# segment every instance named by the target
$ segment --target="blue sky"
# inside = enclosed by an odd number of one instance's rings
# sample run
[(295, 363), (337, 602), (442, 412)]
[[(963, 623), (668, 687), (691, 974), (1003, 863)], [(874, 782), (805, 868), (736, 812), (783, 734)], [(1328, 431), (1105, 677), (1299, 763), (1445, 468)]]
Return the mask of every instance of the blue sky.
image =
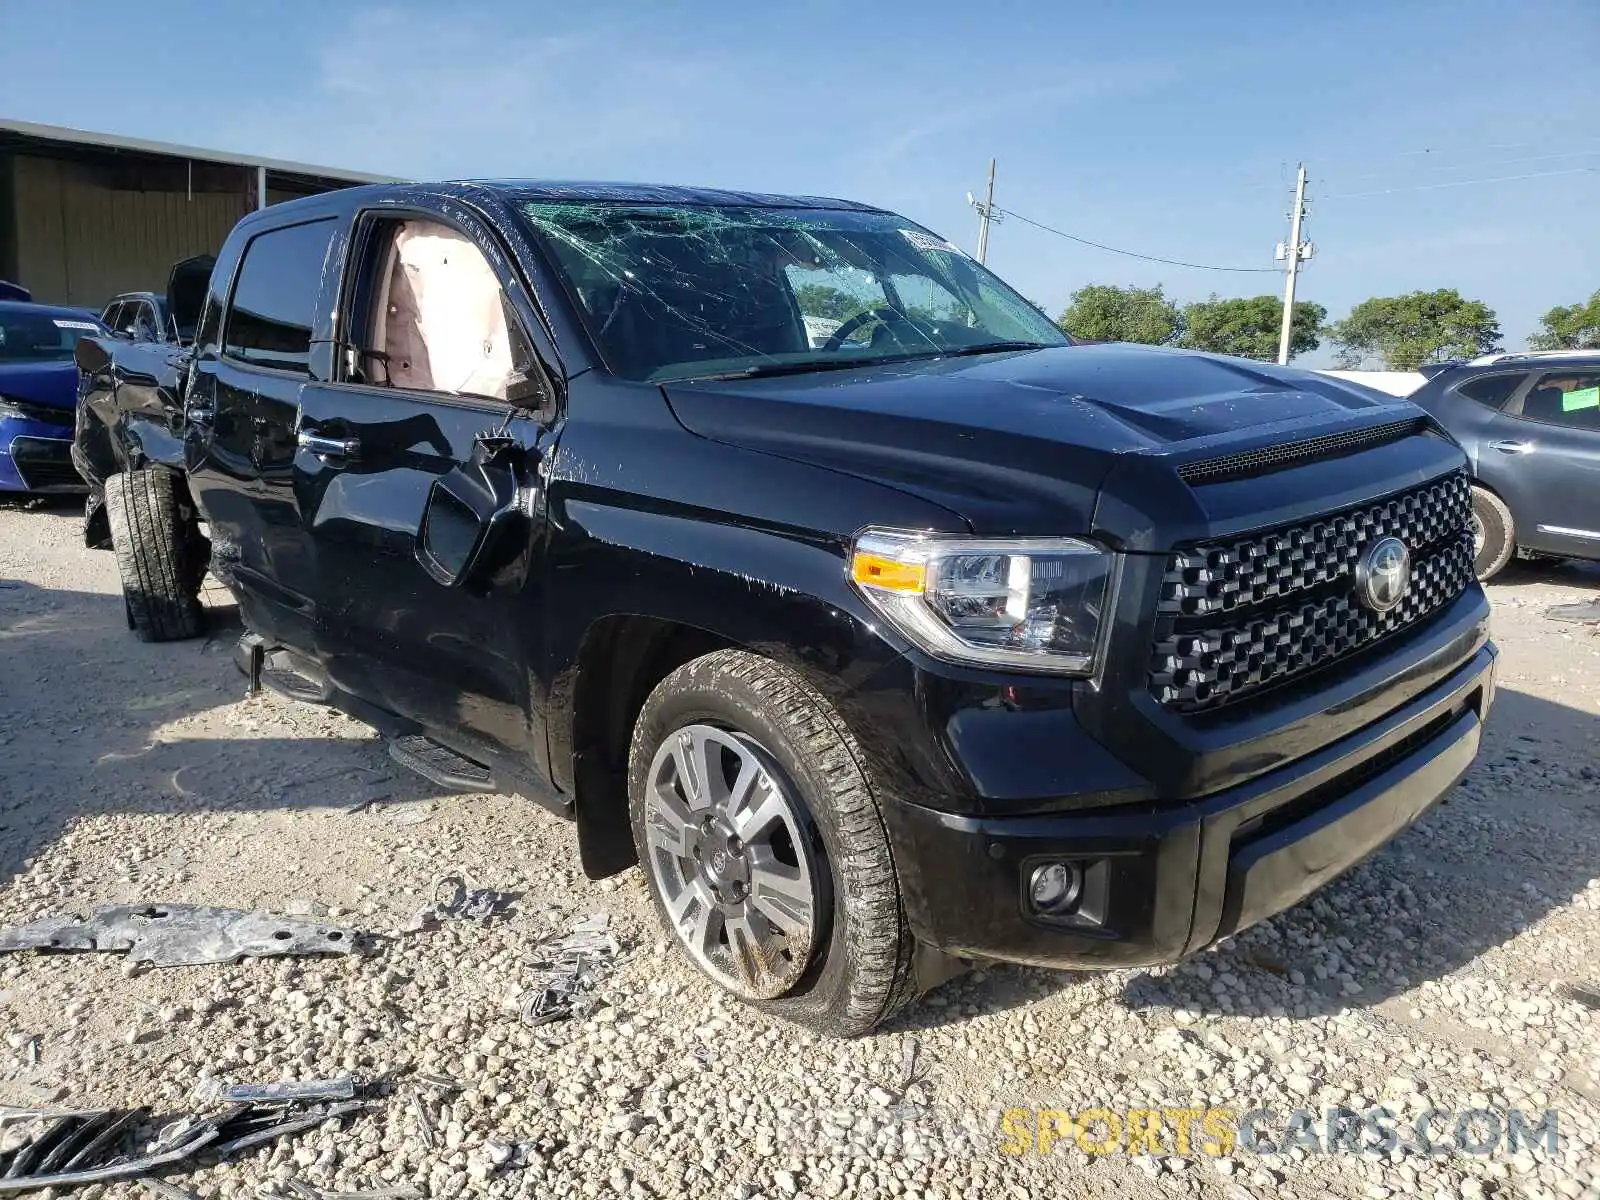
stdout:
[[(0, 115), (416, 177), (508, 176), (649, 180), (842, 195), (896, 209), (971, 248), (976, 224), (965, 194), (980, 191), (989, 156), (998, 156), (1000, 205), (1090, 239), (1169, 258), (1270, 268), (1273, 243), (1284, 238), (1294, 162), (1305, 159), (1313, 181), (1307, 235), (1319, 248), (1299, 291), (1338, 318), (1363, 297), (1451, 286), (1497, 310), (1508, 347), (1520, 346), (1548, 306), (1580, 300), (1600, 285), (1600, 6), (1592, 0), (1347, 1), (1341, 4), (900, 2), (676, 3), (400, 3), (0, 0)], [(1010, 221), (993, 231), (989, 265), (1054, 314), (1084, 282), (1161, 284), (1178, 299), (1282, 291), (1278, 276), (1192, 271), (1106, 254)]]

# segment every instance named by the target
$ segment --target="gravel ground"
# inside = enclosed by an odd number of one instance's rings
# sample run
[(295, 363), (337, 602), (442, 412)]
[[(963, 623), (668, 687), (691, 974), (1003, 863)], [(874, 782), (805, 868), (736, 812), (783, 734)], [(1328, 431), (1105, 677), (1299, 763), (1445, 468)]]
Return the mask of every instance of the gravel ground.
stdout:
[[(111, 556), (83, 550), (72, 509), (0, 507), (0, 925), (117, 902), (161, 900), (316, 913), (381, 934), (401, 931), (446, 871), (518, 896), (507, 917), (394, 936), (368, 956), (132, 971), (115, 955), (0, 957), (0, 1103), (146, 1104), (160, 1114), (186, 1111), (200, 1077), (254, 1082), (353, 1073), (377, 1082), (378, 1103), (352, 1122), (171, 1177), (202, 1196), (289, 1195), (287, 1179), (337, 1191), (416, 1183), (430, 1196), (1005, 1197), (1600, 1197), (1600, 767), (1592, 766), (1600, 704), (1600, 635), (1542, 619), (1545, 605), (1592, 596), (1600, 572), (1572, 567), (1515, 570), (1493, 588), (1502, 683), (1484, 754), (1466, 782), (1419, 826), (1309, 902), (1176, 969), (1075, 974), (997, 966), (944, 985), (872, 1038), (824, 1042), (726, 1000), (666, 947), (637, 872), (596, 885), (580, 876), (571, 827), (513, 797), (443, 795), (391, 765), (375, 735), (343, 717), (269, 697), (247, 700), (230, 656), (235, 618), (224, 594), (208, 595), (219, 629), (211, 641), (143, 646), (125, 629)], [(1004, 1109), (1228, 1108), (1289, 1112), (1386, 1103), (1404, 1132), (1424, 1109), (1559, 1110), (1560, 1147), (1474, 1155), (1450, 1150), (1319, 1154), (1306, 1145), (1180, 1155), (1169, 1116), (1161, 1155), (1085, 1154), (1069, 1135), (1044, 1155), (1005, 1135)], [(527, 1029), (516, 1014), (537, 942), (595, 910), (609, 911), (625, 952), (590, 1018)], [(124, 1183), (81, 1194), (144, 1195)], [(421, 1082), (421, 1074), (452, 1078), (459, 1091)], [(1433, 1126), (1445, 1143), (1454, 1114)]]

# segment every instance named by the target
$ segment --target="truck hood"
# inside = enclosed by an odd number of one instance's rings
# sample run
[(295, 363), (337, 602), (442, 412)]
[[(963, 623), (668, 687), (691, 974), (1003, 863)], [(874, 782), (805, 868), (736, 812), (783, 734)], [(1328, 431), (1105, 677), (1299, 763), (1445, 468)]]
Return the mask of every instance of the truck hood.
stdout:
[(70, 409), (76, 406), (78, 371), (75, 361), (69, 360), (62, 362), (0, 362), (0, 397), (12, 397), (55, 408)]
[(682, 425), (701, 436), (892, 484), (959, 514), (980, 534), (1086, 533), (1093, 531), (1097, 495), (1115, 465), (1138, 455), (1144, 469), (1118, 476), (1176, 484), (1180, 466), (1236, 452), (1422, 415), (1413, 407), (1370, 389), (1308, 372), (1224, 357), (1121, 344), (1066, 347), (743, 380), (667, 382), (663, 390)]
[(190, 340), (197, 325), (216, 259), (213, 255), (205, 254), (179, 261), (170, 269), (166, 295), (169, 320), (182, 332), (184, 342)]

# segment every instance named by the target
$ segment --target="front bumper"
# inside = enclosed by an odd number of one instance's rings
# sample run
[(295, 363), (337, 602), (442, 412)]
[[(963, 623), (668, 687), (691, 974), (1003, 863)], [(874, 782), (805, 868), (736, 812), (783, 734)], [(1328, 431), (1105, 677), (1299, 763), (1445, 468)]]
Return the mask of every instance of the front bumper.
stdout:
[[(1484, 643), (1465, 662), (1388, 714), (1291, 763), (1199, 799), (1177, 804), (1143, 802), (1110, 808), (1011, 816), (968, 816), (902, 801), (886, 806), (912, 927), (919, 939), (952, 955), (1052, 966), (1136, 966), (1171, 962), (1291, 906), (1361, 860), (1418, 818), (1452, 787), (1473, 761), (1493, 697), (1496, 650)], [(1025, 883), (1034, 864), (1061, 858), (1085, 864), (1084, 898), (1071, 917), (1045, 917), (1030, 910)]]
[(0, 418), (0, 490), (45, 493), (82, 493), (87, 488), (71, 462), (72, 428), (24, 418)]

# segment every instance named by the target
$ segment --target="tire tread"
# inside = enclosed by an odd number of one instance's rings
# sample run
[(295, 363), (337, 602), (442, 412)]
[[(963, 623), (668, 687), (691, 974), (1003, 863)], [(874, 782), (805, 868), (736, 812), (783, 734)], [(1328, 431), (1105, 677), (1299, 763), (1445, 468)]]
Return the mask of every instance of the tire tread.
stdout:
[(116, 473), (105, 482), (105, 506), (130, 621), (140, 641), (157, 642), (194, 638), (203, 632), (203, 612), (196, 583), (202, 576), (194, 560), (196, 544), (178, 502), (176, 487), (170, 472), (156, 468)]

